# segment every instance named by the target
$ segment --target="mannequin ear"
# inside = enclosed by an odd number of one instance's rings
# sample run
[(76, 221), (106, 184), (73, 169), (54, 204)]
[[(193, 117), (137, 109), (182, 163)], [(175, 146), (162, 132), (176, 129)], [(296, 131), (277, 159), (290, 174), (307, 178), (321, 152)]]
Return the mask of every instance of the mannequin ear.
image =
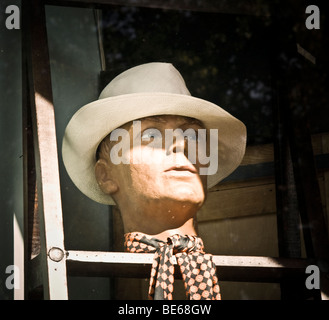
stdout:
[(111, 178), (109, 166), (107, 162), (103, 159), (101, 159), (96, 162), (95, 167), (95, 176), (99, 186), (102, 191), (106, 194), (112, 195), (113, 194), (118, 191), (118, 185)]

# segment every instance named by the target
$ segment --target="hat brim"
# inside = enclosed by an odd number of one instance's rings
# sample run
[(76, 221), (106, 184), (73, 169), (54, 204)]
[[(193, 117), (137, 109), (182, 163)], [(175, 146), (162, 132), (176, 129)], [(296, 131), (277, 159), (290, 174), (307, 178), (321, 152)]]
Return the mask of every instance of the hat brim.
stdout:
[(208, 176), (207, 185), (210, 188), (226, 177), (238, 167), (244, 157), (246, 142), (246, 128), (244, 124), (219, 106), (205, 100), (186, 95), (166, 93), (153, 93), (135, 93), (106, 98), (89, 103), (77, 111), (68, 124), (63, 138), (62, 151), (63, 162), (70, 177), (76, 186), (87, 196), (97, 202), (108, 205), (115, 204), (112, 198), (101, 191), (95, 177), (96, 151), (100, 142), (112, 131), (128, 122), (145, 117), (159, 115), (177, 115), (190, 117), (200, 120), (204, 125), (206, 129), (218, 129), (218, 169), (216, 173)]

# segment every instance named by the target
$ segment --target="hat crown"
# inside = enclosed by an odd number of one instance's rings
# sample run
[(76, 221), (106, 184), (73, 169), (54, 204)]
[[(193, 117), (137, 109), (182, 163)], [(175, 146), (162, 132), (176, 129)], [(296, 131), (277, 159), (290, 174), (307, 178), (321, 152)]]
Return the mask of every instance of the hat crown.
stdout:
[(102, 99), (120, 95), (137, 93), (156, 92), (160, 92), (177, 94), (190, 95), (183, 78), (176, 68), (171, 63), (165, 63), (153, 62), (134, 67), (122, 73), (115, 78), (104, 88), (98, 99)]

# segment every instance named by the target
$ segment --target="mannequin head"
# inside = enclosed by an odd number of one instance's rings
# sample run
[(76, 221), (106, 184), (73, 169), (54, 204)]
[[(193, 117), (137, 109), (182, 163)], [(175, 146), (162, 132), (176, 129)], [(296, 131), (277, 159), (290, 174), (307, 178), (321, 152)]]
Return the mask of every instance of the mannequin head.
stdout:
[[(98, 159), (95, 166), (95, 173), (97, 181), (102, 191), (114, 199), (121, 212), (126, 232), (138, 231), (150, 234), (157, 234), (167, 230), (180, 228), (195, 217), (197, 211), (205, 201), (207, 176), (199, 174), (200, 168), (205, 166), (200, 163), (197, 154), (194, 164), (188, 158), (189, 146), (189, 139), (198, 147), (197, 133), (199, 129), (204, 129), (201, 122), (192, 118), (170, 115), (143, 118), (138, 121), (128, 123), (119, 128), (126, 131), (127, 135), (119, 141), (112, 141), (109, 135), (103, 140), (98, 149)], [(188, 134), (180, 138), (176, 136), (168, 143), (168, 139), (164, 139), (167, 131), (179, 129)], [(113, 148), (121, 142), (118, 156), (128, 161), (117, 163), (113, 159)], [(138, 123), (140, 130), (135, 130)]]

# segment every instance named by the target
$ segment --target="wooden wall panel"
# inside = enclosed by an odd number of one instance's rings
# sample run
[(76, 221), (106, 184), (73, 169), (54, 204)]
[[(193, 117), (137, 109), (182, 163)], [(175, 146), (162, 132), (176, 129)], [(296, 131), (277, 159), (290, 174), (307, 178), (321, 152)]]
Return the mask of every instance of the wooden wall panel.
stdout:
[[(274, 162), (274, 149), (273, 144), (264, 144), (262, 145), (248, 146), (241, 164), (242, 166), (270, 162)], [(329, 133), (321, 133), (312, 135), (312, 141), (313, 151), (314, 155), (326, 154), (329, 153), (328, 147), (329, 145)]]
[(234, 218), (198, 223), (199, 233), (204, 242), (206, 251), (216, 255), (240, 255), (271, 256), (273, 257), (278, 256), (276, 214), (268, 214), (255, 216)]
[(206, 221), (255, 215), (272, 213), (276, 212), (275, 195), (275, 186), (273, 177), (268, 179), (259, 179), (248, 182), (247, 181), (236, 183), (236, 182), (219, 185), (216, 190), (212, 189), (208, 194), (207, 200), (204, 205), (198, 213), (198, 222)]

